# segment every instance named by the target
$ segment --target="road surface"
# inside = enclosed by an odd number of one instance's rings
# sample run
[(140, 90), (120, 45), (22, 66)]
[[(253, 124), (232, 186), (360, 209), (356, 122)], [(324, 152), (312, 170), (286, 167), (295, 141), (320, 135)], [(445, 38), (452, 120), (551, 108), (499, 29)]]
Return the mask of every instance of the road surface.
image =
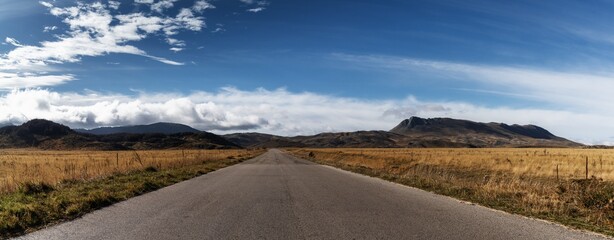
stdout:
[(45, 229), (22, 237), (24, 239), (252, 239), (471, 239), (599, 239), (603, 236), (568, 229), (559, 225), (492, 210), (479, 206), (463, 203), (454, 199), (321, 165), (293, 157), (278, 150), (271, 150), (257, 158), (143, 195), (88, 214), (82, 218)]

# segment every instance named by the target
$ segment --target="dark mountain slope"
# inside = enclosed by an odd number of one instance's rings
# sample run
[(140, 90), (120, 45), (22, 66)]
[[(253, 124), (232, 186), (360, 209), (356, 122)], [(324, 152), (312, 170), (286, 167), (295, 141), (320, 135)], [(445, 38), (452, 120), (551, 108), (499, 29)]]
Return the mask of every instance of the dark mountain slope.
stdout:
[(355, 132), (329, 133), (323, 133), (311, 136), (299, 136), (289, 138), (293, 141), (299, 142), (308, 147), (337, 148), (335, 147), (344, 148), (372, 148), (370, 147), (387, 148), (398, 147), (395, 139), (401, 137), (397, 134), (383, 131), (359, 131)]
[(196, 133), (200, 132), (200, 131), (189, 126), (181, 124), (173, 123), (153, 123), (155, 124), (143, 125), (126, 126), (116, 127), (105, 127), (90, 129), (76, 129), (77, 132), (93, 134), (97, 135), (101, 135), (121, 133), (142, 134), (155, 133), (168, 134), (185, 133), (187, 132), (192, 133)]
[(239, 133), (224, 135), (225, 138), (238, 145), (251, 148), (258, 147), (272, 148), (279, 147), (304, 147), (327, 148), (363, 148), (378, 147), (382, 148), (387, 147), (398, 147), (395, 138), (404, 137), (397, 134), (384, 131), (359, 131), (357, 132), (325, 133), (309, 136), (303, 136), (287, 137), (255, 133)]
[(65, 126), (47, 120), (35, 119), (18, 126), (9, 126), (0, 128), (0, 148), (20, 148), (33, 147), (42, 149), (63, 150), (89, 149), (90, 150), (123, 150), (132, 149), (136, 150), (149, 149), (209, 149), (232, 148), (239, 148), (239, 146), (217, 135), (206, 132), (189, 132), (169, 134), (157, 133), (136, 134), (126, 133), (121, 133), (105, 135), (96, 135), (76, 132)]

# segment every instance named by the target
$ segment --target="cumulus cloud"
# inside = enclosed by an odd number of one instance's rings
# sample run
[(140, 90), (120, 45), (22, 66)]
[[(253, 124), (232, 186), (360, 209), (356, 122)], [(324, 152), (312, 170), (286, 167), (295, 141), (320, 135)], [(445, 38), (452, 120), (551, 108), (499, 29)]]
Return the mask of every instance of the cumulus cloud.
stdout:
[(410, 97), (400, 99), (372, 100), (339, 97), (306, 92), (291, 92), (284, 89), (269, 90), (261, 89), (246, 91), (233, 88), (225, 88), (215, 92), (195, 92), (190, 94), (168, 93), (151, 93), (141, 92), (134, 96), (118, 94), (93, 92), (77, 93), (62, 93), (41, 89), (16, 90), (0, 95), (0, 123), (19, 124), (33, 118), (44, 118), (78, 128), (143, 124), (158, 122), (176, 122), (190, 125), (199, 129), (221, 133), (252, 131), (284, 135), (296, 135), (313, 134), (327, 131), (388, 130), (404, 119), (412, 116), (461, 118), (485, 122), (502, 122), (524, 124), (536, 124), (544, 127), (559, 135), (587, 143), (604, 143), (611, 140), (609, 133), (614, 132), (614, 125), (610, 124), (614, 119), (614, 114), (588, 114), (569, 111), (525, 108), (484, 107), (462, 102), (435, 102), (423, 101)]
[[(17, 47), (11, 51), (0, 55), (0, 70), (3, 75), (16, 74), (20, 76), (10, 78), (22, 82), (21, 87), (31, 87), (32, 83), (41, 82), (41, 79), (55, 79), (57, 83), (63, 83), (74, 78), (67, 75), (61, 76), (46, 75), (50, 65), (79, 62), (85, 56), (93, 57), (116, 53), (130, 54), (144, 56), (163, 63), (174, 65), (182, 65), (183, 63), (156, 56), (151, 56), (145, 51), (129, 43), (140, 41), (151, 36), (163, 35), (171, 46), (171, 50), (175, 51), (185, 46), (185, 42), (172, 38), (181, 31), (201, 31), (205, 26), (204, 18), (198, 14), (208, 7), (201, 1), (196, 1), (194, 8), (181, 8), (176, 16), (169, 16), (165, 14), (153, 14), (142, 12), (138, 12), (123, 14), (116, 11), (119, 7), (119, 1), (109, 1), (107, 5), (100, 2), (88, 3), (78, 3), (74, 6), (64, 7), (56, 7), (53, 3), (42, 1), (39, 3), (46, 7), (51, 15), (61, 18), (69, 29), (63, 34), (57, 35), (55, 40), (42, 42), (38, 45), (26, 45), (13, 38), (7, 37), (4, 42)], [(172, 7), (175, 0), (150, 1), (146, 0), (136, 0), (135, 3), (150, 4), (153, 11), (160, 13), (165, 9)], [(57, 26), (45, 27), (45, 31), (57, 30)], [(34, 73), (32, 76), (23, 73)], [(49, 83), (55, 81), (43, 81)], [(47, 84), (37, 86), (49, 86)]]
[(179, 0), (160, 0), (156, 1), (152, 0), (135, 0), (135, 3), (140, 4), (145, 4), (149, 5), (152, 11), (157, 11), (155, 12), (161, 13), (167, 9), (171, 8), (175, 5), (173, 4)]
[(151, 5), (151, 9), (160, 13), (169, 8), (171, 8), (174, 6), (174, 2), (179, 1), (177, 0), (161, 0)]

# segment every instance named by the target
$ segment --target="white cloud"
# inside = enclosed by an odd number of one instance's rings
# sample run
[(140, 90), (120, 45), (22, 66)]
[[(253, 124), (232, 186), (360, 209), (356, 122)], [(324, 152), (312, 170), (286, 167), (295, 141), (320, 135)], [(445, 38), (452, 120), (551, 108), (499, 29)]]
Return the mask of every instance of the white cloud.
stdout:
[(185, 65), (185, 63), (178, 62), (170, 60), (164, 58), (160, 58), (155, 56), (145, 55), (148, 57), (160, 62), (171, 65), (180, 66)]
[(54, 7), (53, 6), (51, 3), (43, 1), (40, 1), (39, 3), (44, 6), (48, 8)]
[(174, 2), (179, 1), (177, 0), (160, 0), (160, 1), (151, 5), (151, 9), (160, 13), (167, 9), (171, 8), (174, 6)]
[(242, 131), (254, 131), (285, 135), (313, 134), (326, 131), (389, 130), (402, 120), (411, 116), (460, 118), (486, 122), (494, 121), (499, 122), (540, 125), (558, 135), (587, 143), (604, 143), (611, 140), (611, 134), (614, 130), (614, 113), (591, 114), (530, 108), (507, 108), (501, 107), (489, 108), (461, 102), (428, 102), (409, 97), (403, 99), (371, 100), (337, 97), (306, 92), (296, 93), (281, 89), (273, 90), (259, 89), (252, 91), (244, 91), (233, 88), (225, 88), (215, 92), (195, 92), (189, 95), (174, 93), (151, 93), (141, 92), (136, 96), (108, 93), (91, 92), (81, 93), (60, 93), (42, 89), (16, 90), (0, 95), (0, 123), (5, 122), (16, 124), (35, 118), (44, 118), (74, 127), (86, 127), (111, 126), (152, 123), (161, 121), (183, 123), (200, 129), (223, 133)]
[[(192, 10), (186, 8), (182, 9), (181, 9), (174, 21), (176, 21), (175, 25), (182, 28), (188, 29), (194, 31), (200, 31), (205, 25), (204, 21), (202, 17), (195, 17), (195, 16)], [(168, 34), (171, 35), (173, 34)]]
[(144, 4), (153, 4), (154, 2), (154, 0), (135, 0), (135, 3)]
[(47, 32), (54, 31), (57, 29), (57, 26), (45, 26), (43, 30), (43, 32)]
[(199, 0), (198, 2), (197, 0), (192, 8), (192, 9), (197, 12), (201, 12), (207, 9), (214, 9), (215, 7), (215, 6), (204, 0)]
[(151, 10), (160, 13), (164, 12), (166, 10), (174, 7), (174, 3), (178, 1), (179, 0), (157, 0), (159, 1), (151, 0), (135, 0), (135, 3), (140, 4), (144, 4), (149, 5)]
[(22, 47), (23, 45), (19, 43), (20, 42), (16, 40), (16, 39), (8, 37), (6, 37), (5, 40), (5, 42), (14, 46), (18, 47)]
[(185, 41), (180, 40), (172, 38), (167, 38), (166, 40), (169, 45), (182, 47), (185, 46), (186, 46)]
[(74, 80), (74, 77), (71, 75), (51, 75), (47, 74), (45, 75), (30, 73), (10, 73), (0, 72), (0, 88), (5, 90), (9, 89), (26, 87), (27, 88), (33, 87), (48, 86), (52, 86), (62, 84)]
[(246, 11), (255, 13), (260, 12), (266, 9), (267, 8), (261, 7), (256, 7), (258, 8), (253, 8), (246, 10)]
[(118, 10), (121, 4), (121, 2), (117, 1), (113, 1), (109, 0), (108, 2), (109, 8), (116, 10)]
[(270, 2), (262, 0), (261, 1), (251, 0), (239, 0), (243, 3), (252, 8), (250, 8), (246, 10), (248, 12), (257, 13), (265, 10), (266, 8), (264, 7), (270, 5)]
[[(119, 2), (110, 0), (108, 6), (99, 2), (89, 3), (78, 3), (74, 6), (64, 7), (57, 7), (51, 2), (40, 2), (52, 15), (62, 18), (69, 30), (63, 34), (57, 35), (55, 40), (42, 42), (38, 45), (25, 45), (12, 38), (6, 38), (5, 42), (17, 47), (6, 54), (0, 54), (0, 73), (5, 74), (14, 73), (18, 74), (29, 72), (35, 73), (38, 79), (57, 79), (57, 76), (51, 75), (45, 77), (45, 72), (36, 72), (42, 70), (49, 71), (49, 65), (79, 62), (84, 56), (93, 57), (116, 53), (130, 54), (144, 56), (163, 63), (174, 65), (183, 65), (183, 63), (156, 56), (152, 56), (130, 43), (142, 40), (150, 36), (161, 35), (165, 37), (171, 45), (174, 51), (185, 46), (185, 42), (172, 37), (182, 31), (201, 31), (205, 26), (204, 18), (198, 15), (192, 10), (187, 8), (181, 9), (175, 17), (162, 14), (154, 15), (140, 12), (124, 14), (114, 14), (110, 11), (119, 7)], [(171, 7), (176, 0), (164, 0), (156, 2), (144, 0), (136, 0), (137, 3), (151, 4), (153, 10)], [(24, 83), (21, 87), (33, 87), (26, 82), (31, 78), (20, 77), (20, 82)], [(56, 30), (57, 26), (45, 27), (45, 31)], [(62, 84), (67, 81), (55, 81)], [(194, 6), (203, 7), (201, 3)], [(47, 83), (39, 86), (49, 86)]]
[(254, 0), (239, 0), (243, 3), (249, 5), (255, 4), (261, 6), (265, 6), (270, 4), (270, 2), (263, 0), (258, 1)]

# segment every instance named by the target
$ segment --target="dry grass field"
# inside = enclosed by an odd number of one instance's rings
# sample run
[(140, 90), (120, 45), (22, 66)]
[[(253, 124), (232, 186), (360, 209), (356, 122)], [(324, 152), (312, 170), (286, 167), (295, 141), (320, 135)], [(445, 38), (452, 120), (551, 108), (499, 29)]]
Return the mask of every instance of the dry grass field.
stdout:
[(405, 184), (510, 212), (556, 221), (572, 226), (614, 235), (614, 150), (583, 149), (460, 149), (430, 148), (432, 149), (287, 149), (293, 154), (320, 163)]
[(22, 150), (0, 150), (0, 239), (20, 235), (26, 232), (35, 230), (46, 225), (76, 218), (84, 214), (108, 205), (225, 167), (250, 159), (264, 152), (266, 150), (166, 150), (144, 151), (56, 151)]
[(131, 172), (153, 167), (158, 170), (164, 170), (217, 161), (226, 161), (230, 159), (236, 159), (253, 156), (255, 152), (247, 150), (163, 150), (141, 151), (47, 151), (18, 149), (20, 150), (0, 150), (0, 194), (14, 192), (21, 186), (29, 183), (54, 185), (63, 181), (82, 180), (88, 180), (107, 177), (112, 175)]

